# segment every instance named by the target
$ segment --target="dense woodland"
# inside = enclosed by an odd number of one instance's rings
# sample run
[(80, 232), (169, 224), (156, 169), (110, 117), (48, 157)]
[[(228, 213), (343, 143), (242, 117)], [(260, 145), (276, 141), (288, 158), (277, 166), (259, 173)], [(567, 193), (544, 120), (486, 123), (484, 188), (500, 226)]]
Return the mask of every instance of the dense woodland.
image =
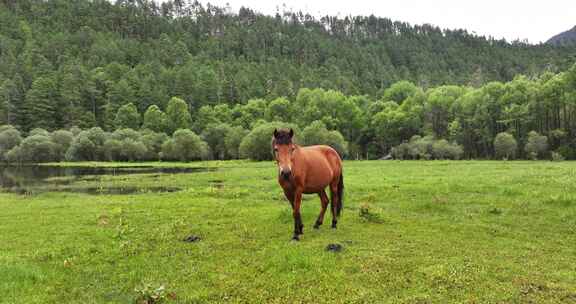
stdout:
[(228, 9), (186, 1), (169, 1), (159, 5), (151, 1), (59, 0), (0, 0), (0, 126), (0, 158), (10, 161), (97, 160), (178, 160), (243, 158), (268, 159), (270, 134), (274, 127), (291, 126), (296, 129), (301, 144), (329, 143), (349, 158), (378, 158), (390, 153), (397, 158), (576, 158), (576, 47), (527, 44), (476, 36), (463, 30), (443, 30), (430, 25), (415, 26), (378, 17), (314, 17), (298, 12), (280, 12), (275, 16), (264, 16), (246, 8), (235, 13)]

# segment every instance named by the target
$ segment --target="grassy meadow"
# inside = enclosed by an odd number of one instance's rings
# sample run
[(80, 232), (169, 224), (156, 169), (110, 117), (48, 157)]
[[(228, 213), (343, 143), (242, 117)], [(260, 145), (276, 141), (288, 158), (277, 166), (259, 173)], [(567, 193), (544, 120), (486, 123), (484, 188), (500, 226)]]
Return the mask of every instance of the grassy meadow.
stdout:
[[(320, 206), (317, 195), (307, 195), (303, 204), (304, 234), (299, 242), (290, 241), (293, 227), (290, 208), (276, 181), (276, 168), (273, 162), (231, 162), (152, 163), (156, 166), (210, 167), (216, 170), (182, 174), (151, 174), (106, 176), (74, 180), (70, 187), (88, 185), (104, 188), (112, 186), (139, 187), (140, 192), (129, 194), (90, 194), (50, 191), (31, 195), (0, 192), (0, 303), (353, 303), (576, 303), (576, 162), (418, 161), (348, 161), (344, 163), (345, 195), (343, 215), (336, 230), (330, 229), (329, 213), (320, 230), (311, 229)], [(181, 188), (179, 192), (157, 193), (146, 190), (160, 185)], [(332, 243), (343, 245), (342, 252), (325, 251), (326, 246)], [(202, 239), (193, 243), (182, 241), (191, 234)], [(121, 166), (121, 163), (83, 163), (89, 165)]]

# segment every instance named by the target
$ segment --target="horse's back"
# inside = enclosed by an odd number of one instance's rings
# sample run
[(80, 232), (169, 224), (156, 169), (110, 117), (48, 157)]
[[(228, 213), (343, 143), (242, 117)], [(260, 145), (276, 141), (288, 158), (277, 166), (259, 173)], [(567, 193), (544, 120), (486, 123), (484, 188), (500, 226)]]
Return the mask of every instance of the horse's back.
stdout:
[(312, 162), (319, 162), (326, 161), (330, 165), (331, 169), (340, 171), (341, 165), (341, 159), (337, 151), (331, 147), (326, 145), (314, 145), (312, 146), (303, 147), (304, 150), (306, 150), (307, 154), (312, 156)]

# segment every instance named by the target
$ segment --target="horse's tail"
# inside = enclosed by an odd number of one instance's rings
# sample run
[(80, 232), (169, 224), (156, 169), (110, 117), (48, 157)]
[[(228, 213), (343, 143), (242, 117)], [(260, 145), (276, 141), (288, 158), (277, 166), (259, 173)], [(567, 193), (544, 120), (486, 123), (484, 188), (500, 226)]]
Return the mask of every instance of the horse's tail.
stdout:
[(343, 206), (344, 186), (343, 177), (343, 173), (341, 173), (340, 176), (337, 190), (338, 198), (338, 202), (336, 211), (336, 215), (339, 216), (340, 216)]

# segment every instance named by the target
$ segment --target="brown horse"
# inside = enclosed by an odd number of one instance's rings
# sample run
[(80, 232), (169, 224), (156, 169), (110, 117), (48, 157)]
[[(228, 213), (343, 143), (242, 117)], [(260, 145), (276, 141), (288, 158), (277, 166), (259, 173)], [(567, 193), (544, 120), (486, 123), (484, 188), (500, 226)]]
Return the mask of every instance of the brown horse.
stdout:
[(323, 223), (324, 215), (329, 202), (325, 189), (328, 185), (330, 187), (331, 197), (332, 228), (336, 228), (337, 220), (342, 208), (343, 187), (342, 161), (337, 152), (329, 146), (321, 145), (301, 147), (293, 143), (294, 130), (279, 130), (275, 129), (272, 142), (275, 159), (279, 170), (278, 182), (283, 189), (286, 197), (293, 207), (294, 231), (293, 240), (299, 240), (299, 235), (303, 234), (303, 226), (300, 213), (302, 194), (310, 194), (315, 193), (319, 195), (321, 202), (321, 210), (314, 226), (316, 230)]

